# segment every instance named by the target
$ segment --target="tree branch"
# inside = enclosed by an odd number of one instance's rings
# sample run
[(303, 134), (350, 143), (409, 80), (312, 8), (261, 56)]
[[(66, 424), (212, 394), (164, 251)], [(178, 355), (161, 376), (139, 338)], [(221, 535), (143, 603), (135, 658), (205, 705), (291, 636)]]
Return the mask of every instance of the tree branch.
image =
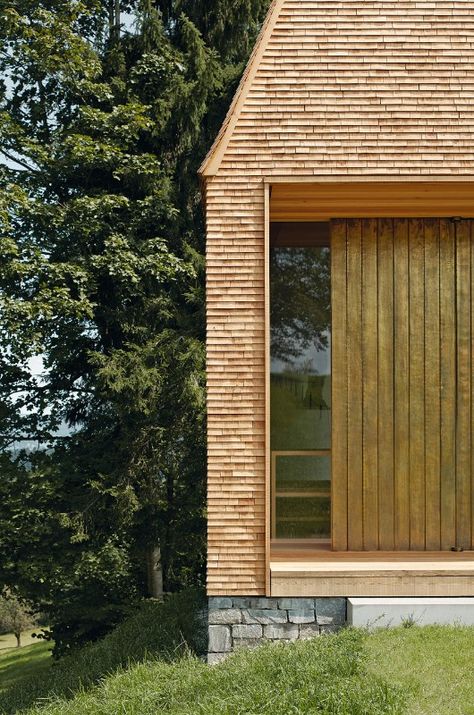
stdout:
[(17, 164), (27, 170), (34, 173), (39, 173), (39, 169), (36, 169), (26, 163), (22, 160), (17, 158), (11, 154), (3, 148), (0, 148), (0, 153), (4, 156), (10, 161)]

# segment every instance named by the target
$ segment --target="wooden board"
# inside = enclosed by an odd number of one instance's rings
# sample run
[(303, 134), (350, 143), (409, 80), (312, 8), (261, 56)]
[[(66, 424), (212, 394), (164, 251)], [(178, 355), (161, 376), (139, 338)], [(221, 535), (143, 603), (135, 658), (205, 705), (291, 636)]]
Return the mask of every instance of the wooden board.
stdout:
[[(341, 350), (332, 355), (332, 393), (331, 402), (333, 414), (332, 443), (337, 443), (339, 448), (332, 451), (332, 471), (336, 470), (338, 477), (338, 490), (332, 489), (332, 496), (331, 517), (332, 541), (335, 549), (346, 550), (348, 541), (347, 521), (348, 517), (347, 452), (347, 411), (348, 389), (347, 364), (347, 351)], [(347, 227), (345, 221), (333, 221), (331, 228), (332, 232), (331, 241), (331, 273), (342, 275), (347, 271)], [(347, 330), (347, 318), (346, 313), (347, 299), (346, 290), (337, 292), (332, 291), (332, 328), (339, 334), (345, 334)]]
[(411, 597), (421, 596), (432, 597), (474, 597), (474, 572), (468, 575), (448, 574), (441, 572), (420, 573), (400, 572), (395, 575), (381, 574), (377, 572), (355, 572), (342, 575), (328, 574), (296, 574), (292, 572), (272, 573), (271, 595), (275, 597), (357, 597), (385, 596), (390, 597), (404, 596)]
[(271, 220), (277, 222), (288, 222), (325, 221), (342, 216), (346, 218), (378, 218), (385, 217), (422, 218), (431, 216), (444, 217), (474, 217), (474, 183), (456, 181), (448, 182), (406, 181), (386, 181), (317, 182), (293, 183), (275, 182), (272, 186), (270, 210)]
[(332, 474), (334, 550), (396, 550), (430, 551), (455, 547), (472, 548), (473, 522), (472, 518), (473, 480), (471, 446), (472, 424), (472, 315), (471, 220), (417, 219), (340, 220), (333, 222), (332, 263), (332, 295), (337, 307), (332, 334), (333, 370), (333, 449)]
[(354, 552), (338, 553), (309, 551), (301, 545), (296, 549), (287, 544), (282, 548), (273, 547), (271, 561), (271, 596), (474, 596), (474, 552), (453, 553), (435, 552), (424, 554), (420, 552)]

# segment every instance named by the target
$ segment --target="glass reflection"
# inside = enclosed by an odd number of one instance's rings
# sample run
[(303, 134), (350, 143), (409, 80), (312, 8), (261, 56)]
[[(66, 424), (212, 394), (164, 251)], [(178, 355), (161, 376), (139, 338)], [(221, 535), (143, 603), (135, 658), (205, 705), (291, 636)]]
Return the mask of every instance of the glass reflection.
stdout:
[(274, 538), (313, 538), (326, 539), (330, 537), (330, 461), (329, 452), (331, 445), (331, 359), (330, 250), (328, 245), (306, 246), (279, 246), (271, 247), (270, 258), (271, 388), (271, 440), (274, 499)]

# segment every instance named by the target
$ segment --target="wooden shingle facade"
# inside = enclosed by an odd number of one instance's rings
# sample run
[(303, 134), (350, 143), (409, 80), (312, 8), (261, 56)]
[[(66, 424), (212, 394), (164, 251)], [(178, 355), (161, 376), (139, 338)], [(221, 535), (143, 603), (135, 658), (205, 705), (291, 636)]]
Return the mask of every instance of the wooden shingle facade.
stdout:
[[(474, 212), (474, 0), (275, 0), (223, 127), (202, 168), (207, 218), (208, 480), (208, 592), (210, 596), (345, 595), (358, 593), (354, 575), (361, 563), (365, 581), (374, 579), (371, 593), (386, 595), (474, 595), (474, 462), (473, 401), (474, 250), (472, 237)], [(307, 544), (281, 546), (272, 537), (269, 353), (269, 254), (272, 224), (305, 224), (327, 222), (331, 236), (333, 338), (332, 343), (332, 520), (330, 545), (319, 558)], [(391, 572), (383, 584), (376, 576)]]

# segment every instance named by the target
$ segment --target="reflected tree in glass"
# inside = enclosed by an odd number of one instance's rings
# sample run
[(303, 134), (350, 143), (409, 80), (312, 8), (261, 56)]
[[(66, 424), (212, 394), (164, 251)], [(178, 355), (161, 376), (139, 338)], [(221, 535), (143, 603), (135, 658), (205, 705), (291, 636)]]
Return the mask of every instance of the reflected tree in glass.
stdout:
[[(330, 450), (331, 440), (331, 355), (330, 249), (325, 246), (308, 247), (275, 247), (271, 249), (270, 264), (271, 381), (271, 448), (274, 456), (276, 499), (276, 536), (283, 538), (325, 538), (329, 537), (330, 511), (330, 460), (328, 456), (314, 455), (301, 456), (305, 451)], [(299, 452), (300, 456), (286, 453)]]

